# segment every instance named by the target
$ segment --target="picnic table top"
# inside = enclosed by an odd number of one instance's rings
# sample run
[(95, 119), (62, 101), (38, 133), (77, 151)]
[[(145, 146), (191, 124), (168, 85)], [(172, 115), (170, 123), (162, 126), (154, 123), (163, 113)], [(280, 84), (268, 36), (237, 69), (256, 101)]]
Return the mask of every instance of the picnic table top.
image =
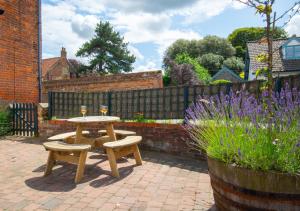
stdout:
[(101, 122), (116, 122), (120, 120), (120, 118), (115, 116), (87, 116), (85, 117), (77, 117), (69, 119), (67, 121), (75, 123), (84, 123)]

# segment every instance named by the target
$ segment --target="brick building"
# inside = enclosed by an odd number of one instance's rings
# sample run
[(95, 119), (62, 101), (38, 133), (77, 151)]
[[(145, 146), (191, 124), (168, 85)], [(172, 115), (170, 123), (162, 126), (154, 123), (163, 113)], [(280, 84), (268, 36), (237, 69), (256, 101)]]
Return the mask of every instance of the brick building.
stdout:
[(10, 102), (38, 102), (39, 98), (40, 76), (39, 72), (40, 44), (40, 0), (0, 0), (0, 8), (5, 12), (0, 17), (0, 96), (0, 100)]
[(61, 56), (59, 57), (44, 59), (42, 61), (42, 79), (43, 81), (56, 80), (62, 80), (66, 79), (75, 78), (77, 77), (77, 70), (79, 66), (79, 62), (73, 59), (68, 59), (66, 49), (63, 47), (61, 50)]

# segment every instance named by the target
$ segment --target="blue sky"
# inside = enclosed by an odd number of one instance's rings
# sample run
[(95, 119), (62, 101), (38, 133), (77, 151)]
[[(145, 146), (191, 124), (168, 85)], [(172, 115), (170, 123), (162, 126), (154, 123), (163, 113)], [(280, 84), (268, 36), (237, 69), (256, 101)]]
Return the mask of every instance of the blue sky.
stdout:
[[(46, 58), (59, 56), (62, 45), (67, 49), (69, 58), (75, 58), (76, 52), (81, 45), (92, 37), (95, 26), (100, 20), (105, 21), (110, 21), (116, 29), (121, 32), (127, 42), (129, 42), (129, 50), (138, 58), (134, 64), (134, 71), (143, 71), (161, 69), (162, 58), (165, 50), (171, 43), (180, 38), (187, 39), (200, 39), (207, 35), (217, 35), (222, 37), (226, 37), (235, 29), (240, 27), (257, 26), (264, 26), (262, 20), (255, 12), (252, 8), (248, 8), (233, 0), (120, 0), (42, 0), (43, 47), (43, 58)], [(286, 29), (290, 35), (295, 34), (300, 35), (300, 15), (296, 15), (286, 27)], [(294, 4), (295, 0), (277, 0), (275, 8), (279, 15)], [(279, 22), (279, 27), (284, 22)]]

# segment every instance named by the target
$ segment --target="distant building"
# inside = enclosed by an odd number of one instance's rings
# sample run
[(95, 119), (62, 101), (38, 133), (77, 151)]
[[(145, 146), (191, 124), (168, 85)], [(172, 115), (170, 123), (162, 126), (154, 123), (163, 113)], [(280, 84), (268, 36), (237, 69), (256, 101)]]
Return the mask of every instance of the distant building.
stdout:
[(76, 60), (67, 58), (67, 53), (65, 48), (63, 47), (61, 50), (61, 56), (52, 58), (44, 59), (42, 61), (42, 77), (43, 81), (56, 80), (61, 80), (75, 78), (77, 77), (77, 70), (79, 67), (80, 63)]
[(31, 102), (36, 103), (40, 101), (40, 82), (40, 59), (41, 41), (40, 10), (41, 0), (0, 0), (0, 102), (2, 101), (6, 103), (11, 102), (23, 102), (21, 103)]
[(226, 80), (230, 81), (234, 83), (235, 82), (241, 82), (244, 80), (236, 74), (233, 70), (231, 70), (225, 66), (223, 66), (223, 68), (216, 73), (212, 78), (213, 81), (218, 80)]
[[(300, 74), (300, 37), (293, 36), (293, 37), (286, 39), (278, 39), (273, 41), (273, 47), (274, 51), (273, 58), (273, 77), (293, 75)], [(258, 41), (252, 42), (248, 42), (247, 45), (246, 61), (245, 78), (247, 80), (255, 80), (256, 76), (255, 74), (257, 69), (265, 67), (267, 65), (257, 61), (257, 56), (262, 53), (267, 53), (267, 42), (265, 38)], [(263, 78), (263, 76), (260, 76), (259, 79)]]

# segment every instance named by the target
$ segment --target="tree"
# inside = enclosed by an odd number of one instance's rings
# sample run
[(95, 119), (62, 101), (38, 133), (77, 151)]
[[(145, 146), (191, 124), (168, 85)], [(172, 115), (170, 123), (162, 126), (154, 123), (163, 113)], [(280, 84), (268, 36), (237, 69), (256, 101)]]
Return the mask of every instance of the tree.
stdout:
[[(246, 43), (250, 41), (256, 41), (266, 36), (266, 28), (260, 27), (246, 27), (244, 28), (239, 28), (234, 30), (228, 37), (228, 39), (235, 48), (236, 50), (236, 56), (244, 59), (245, 58), (246, 48)], [(272, 33), (273, 33), (273, 38), (276, 39), (283, 38), (287, 38), (288, 35), (284, 29), (276, 27)]]
[(88, 65), (84, 66), (81, 71), (86, 72), (97, 72), (103, 74), (112, 73), (129, 72), (133, 69), (132, 65), (135, 61), (135, 57), (131, 54), (127, 48), (128, 44), (124, 42), (124, 38), (117, 32), (112, 27), (109, 22), (101, 22), (96, 25), (95, 36), (91, 40), (83, 44), (83, 45), (78, 51), (76, 55), (82, 57), (87, 57), (91, 58)]
[(178, 64), (186, 64), (191, 65), (191, 66), (198, 77), (199, 80), (205, 83), (208, 83), (211, 79), (210, 75), (207, 69), (200, 65), (197, 60), (191, 57), (186, 53), (184, 53), (176, 56), (175, 61)]
[(227, 39), (221, 38), (217, 36), (210, 35), (203, 38), (203, 39), (199, 41), (198, 45), (199, 51), (198, 49), (199, 54), (197, 57), (201, 56), (205, 54), (211, 53), (219, 55), (224, 57), (225, 59), (231, 57), (235, 55), (235, 49), (232, 45)]
[(235, 71), (238, 74), (244, 70), (245, 66), (245, 65), (242, 59), (237, 57), (231, 57), (227, 59), (226, 59), (223, 64), (224, 65), (230, 69)]
[(208, 53), (203, 55), (197, 59), (200, 64), (207, 69), (212, 73), (218, 71), (222, 66), (224, 59), (224, 57), (222, 56), (211, 53)]
[(167, 58), (165, 58), (165, 60), (166, 64), (170, 67), (169, 70), (169, 79), (167, 80), (170, 80), (168, 84), (175, 85), (199, 85), (204, 83), (200, 81), (196, 73), (195, 73), (193, 65), (185, 63), (181, 64), (176, 63), (174, 60)]
[(163, 65), (166, 71), (170, 68), (166, 59), (172, 59), (172, 60), (176, 59), (177, 55), (186, 54), (193, 59), (197, 59), (200, 64), (206, 69), (207, 69), (212, 73), (221, 68), (224, 59), (230, 58), (235, 55), (235, 49), (227, 39), (221, 38), (217, 36), (213, 36), (209, 35), (211, 36), (207, 36), (200, 40), (188, 40), (180, 39), (176, 41), (170, 46), (166, 50), (164, 58)]

